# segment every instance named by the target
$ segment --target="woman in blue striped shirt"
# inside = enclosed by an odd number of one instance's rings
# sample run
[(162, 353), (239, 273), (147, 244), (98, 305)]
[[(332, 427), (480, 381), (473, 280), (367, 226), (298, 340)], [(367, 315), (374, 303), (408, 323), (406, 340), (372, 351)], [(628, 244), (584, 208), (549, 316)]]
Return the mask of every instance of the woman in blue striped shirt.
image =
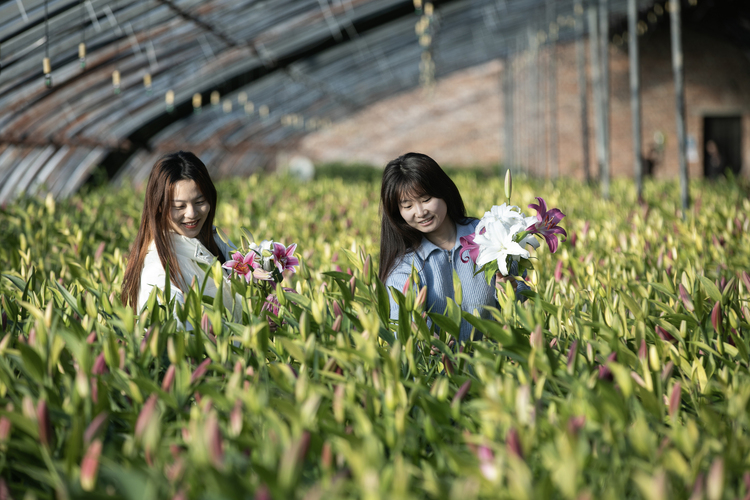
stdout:
[[(471, 313), (476, 309), (484, 319), (491, 317), (485, 306), (498, 307), (495, 285), (499, 287), (509, 279), (516, 291), (529, 289), (524, 282), (518, 282), (511, 276), (507, 277), (497, 274), (491, 285), (487, 284), (483, 274), (474, 276), (474, 264), (469, 260), (462, 260), (460, 238), (473, 233), (479, 221), (475, 218), (468, 217), (460, 194), (454, 183), (433, 159), (423, 154), (408, 153), (389, 162), (384, 171), (381, 189), (381, 233), (379, 278), (388, 286), (403, 290), (414, 266), (420, 276), (420, 286), (427, 287), (426, 304), (427, 311), (444, 313), (448, 298), (454, 298), (453, 269), (461, 281), (463, 296), (461, 308)], [(468, 322), (462, 321), (459, 341), (467, 341), (473, 329)], [(391, 319), (398, 319), (398, 304), (391, 296)], [(517, 275), (517, 266), (513, 262), (510, 272)]]

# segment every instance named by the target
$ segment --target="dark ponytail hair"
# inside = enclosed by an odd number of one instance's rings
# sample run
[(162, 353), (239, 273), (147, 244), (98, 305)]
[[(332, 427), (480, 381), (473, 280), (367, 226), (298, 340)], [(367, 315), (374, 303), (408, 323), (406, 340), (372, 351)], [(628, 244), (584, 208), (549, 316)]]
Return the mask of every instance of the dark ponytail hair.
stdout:
[(418, 153), (408, 153), (389, 162), (386, 166), (383, 174), (380, 199), (381, 225), (380, 256), (379, 277), (384, 283), (399, 258), (421, 245), (423, 234), (407, 224), (400, 213), (400, 199), (405, 195), (417, 197), (426, 196), (442, 199), (446, 204), (448, 217), (456, 224), (465, 224), (469, 220), (460, 194), (455, 184), (433, 159), (426, 155)]
[(165, 269), (169, 266), (169, 272), (172, 283), (184, 292), (191, 283), (182, 283), (180, 266), (175, 254), (169, 234), (171, 229), (170, 222), (174, 185), (181, 180), (193, 180), (210, 206), (208, 215), (197, 238), (208, 250), (223, 262), (224, 260), (213, 237), (213, 226), (217, 202), (217, 192), (206, 167), (200, 159), (190, 152), (179, 151), (162, 157), (155, 164), (149, 176), (140, 226), (128, 259), (123, 281), (121, 299), (125, 306), (129, 303), (135, 309), (137, 304), (143, 265), (151, 240), (155, 241), (156, 248), (161, 262)]

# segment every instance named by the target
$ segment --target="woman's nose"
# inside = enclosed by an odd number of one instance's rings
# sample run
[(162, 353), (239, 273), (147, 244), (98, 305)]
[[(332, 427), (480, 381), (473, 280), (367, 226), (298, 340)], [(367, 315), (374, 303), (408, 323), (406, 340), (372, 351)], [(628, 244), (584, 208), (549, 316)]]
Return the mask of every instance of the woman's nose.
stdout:
[(424, 206), (420, 203), (417, 203), (415, 206), (416, 210), (416, 214), (421, 217), (425, 212)]
[(193, 218), (196, 212), (194, 206), (190, 204), (189, 203), (186, 207), (185, 212), (185, 217), (189, 219)]

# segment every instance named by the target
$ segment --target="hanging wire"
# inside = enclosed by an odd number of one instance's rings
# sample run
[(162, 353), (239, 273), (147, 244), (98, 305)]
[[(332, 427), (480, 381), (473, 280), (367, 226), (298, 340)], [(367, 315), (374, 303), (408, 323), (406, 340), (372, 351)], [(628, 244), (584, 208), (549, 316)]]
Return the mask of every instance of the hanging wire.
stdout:
[(43, 60), (43, 68), (45, 85), (49, 88), (52, 86), (51, 71), (51, 65), (49, 55), (49, 44), (48, 11), (48, 4), (47, 0), (44, 1), (45, 19), (45, 56)]
[(81, 41), (79, 45), (79, 51), (78, 49), (80, 66), (82, 70), (86, 68), (86, 55), (85, 18), (85, 9), (84, 5), (83, 0), (79, 0), (80, 11), (81, 17)]

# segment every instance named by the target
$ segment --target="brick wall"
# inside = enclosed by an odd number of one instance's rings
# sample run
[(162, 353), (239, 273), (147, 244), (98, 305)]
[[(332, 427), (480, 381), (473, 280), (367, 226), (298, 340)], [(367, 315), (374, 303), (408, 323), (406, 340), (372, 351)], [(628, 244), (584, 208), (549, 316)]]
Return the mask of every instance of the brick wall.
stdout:
[[(514, 122), (516, 157), (531, 172), (541, 175), (570, 175), (582, 178), (582, 141), (578, 84), (574, 43), (567, 43), (533, 53), (518, 54), (510, 65), (495, 61), (441, 78), (430, 92), (418, 89), (378, 102), (328, 129), (311, 134), (303, 140), (299, 151), (317, 161), (363, 162), (382, 166), (389, 160), (408, 151), (420, 151), (431, 155), (442, 165), (496, 165), (504, 153), (501, 82), (506, 65), (514, 72)], [(722, 40), (687, 30), (683, 34), (687, 127), (697, 146), (698, 159), (688, 164), (691, 178), (703, 176), (703, 116), (742, 115), (743, 159), (742, 175), (747, 177), (750, 170), (750, 60), (737, 48)], [(674, 87), (671, 63), (670, 31), (663, 27), (640, 37), (643, 147), (646, 153), (654, 141), (654, 133), (660, 132), (667, 138), (660, 163), (654, 170), (657, 178), (675, 177), (678, 172)], [(613, 176), (632, 176), (634, 171), (629, 96), (628, 56), (624, 46), (610, 45), (610, 85), (611, 169)], [(549, 71), (549, 57), (554, 54), (557, 62), (557, 168), (551, 164), (554, 154), (549, 150), (551, 119), (548, 92), (550, 82), (554, 82)], [(594, 116), (589, 72), (589, 146), (592, 172), (597, 172), (594, 136)]]

